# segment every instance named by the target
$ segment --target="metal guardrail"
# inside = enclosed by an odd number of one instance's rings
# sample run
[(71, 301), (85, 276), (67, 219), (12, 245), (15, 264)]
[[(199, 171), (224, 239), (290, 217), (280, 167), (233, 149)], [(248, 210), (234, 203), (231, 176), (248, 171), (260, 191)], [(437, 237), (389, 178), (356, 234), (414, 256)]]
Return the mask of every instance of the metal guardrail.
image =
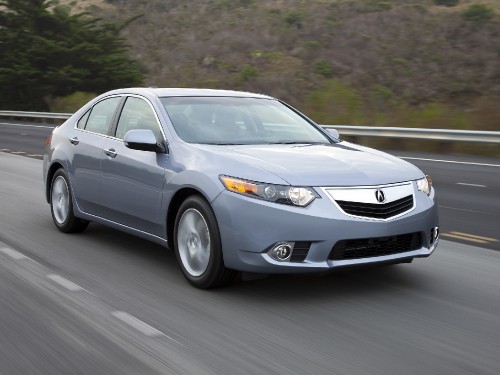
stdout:
[(67, 119), (73, 114), (69, 113), (62, 113), (40, 112), (33, 112), (11, 111), (7, 111), (3, 110), (5, 111), (0, 111), (0, 117), (21, 118), (30, 118), (41, 119), (58, 120), (60, 119), (65, 120)]
[[(406, 139), (420, 139), (449, 141), (470, 142), (489, 143), (500, 144), (500, 132), (496, 131), (479, 131), (417, 128), (390, 127), (360, 126), (335, 125), (321, 125), (326, 129), (337, 129), (341, 135), (346, 136), (373, 137), (395, 138)], [(0, 117), (15, 118), (26, 118), (56, 120), (66, 120), (73, 114), (67, 113), (33, 112), (11, 111), (0, 111)]]
[(437, 129), (412, 128), (392, 127), (351, 126), (341, 125), (321, 125), (326, 129), (330, 128), (335, 129), (342, 135), (351, 136), (381, 137), (388, 138), (413, 139), (439, 140), (446, 141), (475, 142), (500, 144), (500, 132), (496, 131), (479, 131), (459, 130)]

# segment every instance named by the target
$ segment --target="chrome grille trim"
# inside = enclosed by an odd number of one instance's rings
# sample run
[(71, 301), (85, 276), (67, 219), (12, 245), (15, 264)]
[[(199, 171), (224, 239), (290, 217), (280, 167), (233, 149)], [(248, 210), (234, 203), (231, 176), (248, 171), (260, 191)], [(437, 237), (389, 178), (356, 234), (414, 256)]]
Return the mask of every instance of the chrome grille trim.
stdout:
[(383, 219), (387, 219), (406, 212), (413, 207), (413, 197), (411, 194), (396, 201), (377, 205), (378, 204), (363, 203), (344, 201), (336, 201), (336, 202), (344, 212), (356, 216)]
[[(413, 181), (403, 183), (373, 186), (345, 187), (326, 187), (322, 189), (331, 200), (342, 213), (348, 216), (367, 220), (384, 221), (393, 220), (414, 210), (416, 206), (415, 197), (415, 189)], [(376, 195), (377, 190), (382, 190), (386, 198), (382, 203), (377, 202)]]

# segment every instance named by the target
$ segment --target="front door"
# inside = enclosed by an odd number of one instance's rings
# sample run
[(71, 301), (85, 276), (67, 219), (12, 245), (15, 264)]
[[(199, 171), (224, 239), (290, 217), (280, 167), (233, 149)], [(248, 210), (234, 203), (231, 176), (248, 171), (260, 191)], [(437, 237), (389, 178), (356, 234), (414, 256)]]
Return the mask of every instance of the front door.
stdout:
[(122, 140), (127, 130), (136, 129), (151, 129), (160, 141), (165, 141), (156, 115), (151, 105), (144, 99), (132, 96), (127, 98), (120, 115), (116, 130), (115, 137), (107, 139), (104, 144), (101, 162), (101, 216), (107, 219), (138, 230), (159, 236), (165, 236), (162, 230), (166, 215), (162, 207), (162, 194), (165, 181), (165, 170), (169, 161), (169, 154), (135, 150), (127, 148)]

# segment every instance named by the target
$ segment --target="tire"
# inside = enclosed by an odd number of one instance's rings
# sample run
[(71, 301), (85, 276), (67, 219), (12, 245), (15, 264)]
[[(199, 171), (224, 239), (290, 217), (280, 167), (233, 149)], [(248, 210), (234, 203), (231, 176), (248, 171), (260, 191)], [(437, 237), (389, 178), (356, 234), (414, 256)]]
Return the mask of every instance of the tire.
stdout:
[(88, 227), (89, 222), (74, 216), (72, 197), (72, 192), (68, 177), (62, 168), (56, 171), (51, 181), (50, 194), (50, 202), (52, 218), (56, 226), (61, 232), (68, 233), (76, 233), (84, 231)]
[(176, 216), (174, 231), (174, 245), (176, 257), (180, 267), (185, 277), (193, 286), (204, 289), (219, 287), (229, 284), (236, 276), (236, 271), (230, 270), (224, 266), (221, 242), (219, 230), (215, 215), (208, 202), (200, 196), (195, 195), (187, 198), (181, 205)]

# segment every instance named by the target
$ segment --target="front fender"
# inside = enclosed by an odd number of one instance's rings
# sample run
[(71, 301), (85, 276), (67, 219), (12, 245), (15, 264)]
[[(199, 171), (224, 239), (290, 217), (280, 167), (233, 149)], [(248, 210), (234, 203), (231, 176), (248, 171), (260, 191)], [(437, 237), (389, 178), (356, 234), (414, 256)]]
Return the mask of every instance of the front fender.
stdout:
[(183, 188), (190, 188), (199, 191), (209, 203), (213, 202), (218, 195), (224, 190), (222, 183), (216, 178), (212, 178), (200, 172), (192, 170), (188, 170), (176, 174), (169, 180), (167, 182), (167, 190), (171, 197), (178, 191)]

